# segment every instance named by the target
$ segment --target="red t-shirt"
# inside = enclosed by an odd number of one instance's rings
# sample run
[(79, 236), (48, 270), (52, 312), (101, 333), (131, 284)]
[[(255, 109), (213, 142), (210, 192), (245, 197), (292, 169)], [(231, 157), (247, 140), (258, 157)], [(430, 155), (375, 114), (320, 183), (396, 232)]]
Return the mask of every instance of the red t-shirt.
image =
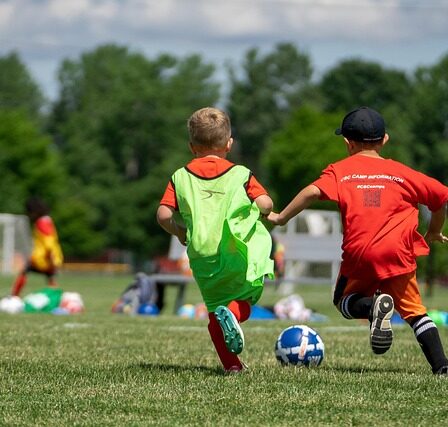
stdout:
[(366, 279), (378, 278), (382, 279), (410, 272), (416, 269), (416, 256), (429, 254), (429, 248), (421, 235), (417, 232), (418, 220), (418, 204), (426, 205), (432, 211), (438, 210), (448, 199), (448, 188), (438, 181), (393, 160), (370, 157), (358, 154), (328, 166), (314, 183), (322, 192), (321, 199), (336, 201), (340, 209), (343, 227), (343, 251), (341, 273), (349, 278)]
[[(224, 158), (209, 157), (194, 158), (186, 167), (192, 172), (197, 175), (204, 178), (214, 178), (222, 174), (233, 166), (234, 164)], [(246, 187), (246, 191), (250, 199), (253, 200), (262, 195), (269, 194), (251, 173)], [(178, 207), (175, 189), (171, 181), (170, 181), (167, 186), (164, 194), (159, 205), (166, 205), (178, 210)]]

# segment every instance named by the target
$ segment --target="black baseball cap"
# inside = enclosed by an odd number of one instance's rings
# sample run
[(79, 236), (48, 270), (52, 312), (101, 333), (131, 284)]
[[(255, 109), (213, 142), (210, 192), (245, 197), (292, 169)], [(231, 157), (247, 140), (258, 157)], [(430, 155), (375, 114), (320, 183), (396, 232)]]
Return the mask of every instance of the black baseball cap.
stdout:
[(363, 142), (376, 142), (382, 140), (385, 135), (385, 123), (383, 118), (380, 113), (368, 107), (360, 107), (348, 113), (343, 119), (341, 127), (335, 130), (335, 135), (342, 135), (348, 139)]

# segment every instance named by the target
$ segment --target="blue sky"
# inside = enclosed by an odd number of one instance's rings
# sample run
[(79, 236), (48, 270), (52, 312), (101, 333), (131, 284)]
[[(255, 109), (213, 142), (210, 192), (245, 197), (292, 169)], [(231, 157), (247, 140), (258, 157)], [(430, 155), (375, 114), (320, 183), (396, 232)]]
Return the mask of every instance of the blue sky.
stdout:
[(206, 61), (213, 62), (221, 69), (226, 60), (238, 65), (247, 49), (255, 46), (266, 52), (280, 41), (293, 42), (303, 51), (309, 54), (317, 77), (343, 59), (356, 57), (379, 62), (385, 66), (411, 71), (420, 65), (432, 65), (448, 52), (448, 0), (202, 0), (0, 0), (0, 56), (14, 50), (18, 52), (48, 97), (53, 98), (57, 92), (56, 69), (64, 58), (76, 59), (82, 52), (91, 50), (100, 44), (112, 42), (127, 46), (151, 58), (164, 51), (180, 57), (194, 52), (201, 54)]

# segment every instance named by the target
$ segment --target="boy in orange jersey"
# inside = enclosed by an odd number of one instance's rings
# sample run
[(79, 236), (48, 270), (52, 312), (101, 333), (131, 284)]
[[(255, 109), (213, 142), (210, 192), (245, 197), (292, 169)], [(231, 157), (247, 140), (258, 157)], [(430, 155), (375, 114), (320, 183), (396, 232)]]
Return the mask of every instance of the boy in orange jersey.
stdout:
[(26, 282), (28, 273), (33, 272), (45, 275), (47, 278), (48, 285), (53, 287), (57, 286), (54, 277), (58, 268), (62, 265), (63, 259), (63, 254), (60, 246), (56, 229), (54, 224), (49, 214), (49, 210), (45, 203), (38, 198), (34, 197), (27, 200), (26, 205), (26, 212), (32, 225), (33, 245), (31, 255), (26, 267), (18, 276), (12, 288), (11, 294), (18, 297)]
[[(209, 319), (208, 331), (226, 373), (238, 373), (245, 368), (238, 356), (244, 348), (244, 336), (240, 324), (249, 318), (252, 306), (262, 295), (264, 275), (273, 275), (273, 261), (269, 258), (272, 241), (271, 236), (260, 220), (260, 215), (268, 215), (272, 208), (272, 201), (265, 190), (246, 167), (232, 163), (225, 158), (231, 149), (233, 142), (229, 117), (219, 109), (207, 107), (194, 112), (188, 122), (190, 140), (189, 145), (194, 159), (173, 174), (160, 203), (157, 215), (158, 222), (167, 232), (178, 237), (182, 244), (186, 244), (191, 269), (207, 308)], [(180, 214), (184, 224), (176, 221), (175, 211)]]
[[(329, 165), (317, 180), (302, 190), (279, 214), (271, 213), (268, 218), (273, 224), (283, 225), (317, 199), (338, 202), (343, 225), (342, 264), (332, 300), (345, 318), (368, 318), (370, 322), (370, 345), (375, 354), (385, 353), (391, 347), (393, 336), (390, 319), (395, 308), (403, 319), (413, 328), (414, 334), (434, 374), (448, 375), (448, 364), (436, 325), (428, 315), (422, 302), (416, 278), (416, 257), (430, 253), (427, 242), (438, 241), (444, 243), (448, 240), (441, 232), (445, 220), (448, 197), (448, 188), (439, 182), (398, 162), (380, 157), (380, 151), (389, 139), (382, 116), (377, 112), (367, 107), (361, 107), (347, 114), (336, 134), (343, 135), (349, 156), (345, 159)], [(432, 214), (430, 222), (424, 238), (417, 232), (418, 220), (418, 204), (427, 205)]]

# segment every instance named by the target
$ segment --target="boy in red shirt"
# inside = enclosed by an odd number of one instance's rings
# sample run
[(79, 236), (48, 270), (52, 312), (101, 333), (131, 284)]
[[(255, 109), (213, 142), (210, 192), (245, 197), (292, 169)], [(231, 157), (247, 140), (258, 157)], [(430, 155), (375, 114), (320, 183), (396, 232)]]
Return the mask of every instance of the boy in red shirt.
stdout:
[[(329, 165), (317, 180), (302, 190), (279, 214), (271, 213), (268, 218), (273, 224), (283, 225), (317, 199), (337, 201), (340, 210), (343, 226), (342, 260), (340, 274), (334, 290), (333, 302), (345, 318), (368, 318), (370, 322), (370, 342), (373, 353), (383, 354), (391, 347), (393, 335), (390, 322), (395, 307), (399, 314), (413, 329), (415, 336), (435, 374), (448, 375), (448, 363), (436, 326), (423, 306), (416, 278), (416, 257), (430, 253), (427, 242), (438, 241), (444, 243), (448, 240), (441, 232), (445, 219), (448, 188), (439, 182), (398, 162), (380, 157), (380, 151), (389, 139), (382, 116), (377, 112), (367, 107), (361, 107), (347, 114), (336, 134), (343, 135), (349, 155), (346, 159)], [(424, 238), (417, 232), (418, 220), (418, 204), (426, 205), (433, 214)]]

